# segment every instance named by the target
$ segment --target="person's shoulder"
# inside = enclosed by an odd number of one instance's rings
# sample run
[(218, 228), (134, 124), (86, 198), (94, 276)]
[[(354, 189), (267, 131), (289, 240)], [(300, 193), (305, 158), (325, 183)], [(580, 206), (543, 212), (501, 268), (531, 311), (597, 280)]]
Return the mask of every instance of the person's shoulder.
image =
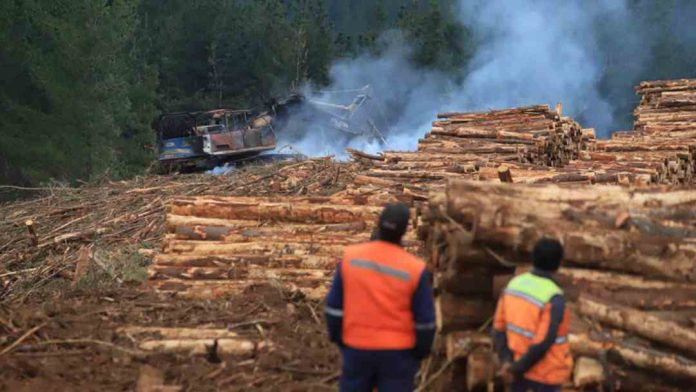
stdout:
[(374, 242), (370, 241), (371, 242), (366, 242), (353, 244), (349, 245), (344, 248), (344, 252), (347, 254), (353, 254), (357, 252), (363, 252), (370, 249), (374, 246)]
[(426, 263), (424, 260), (417, 256), (409, 252), (404, 249), (401, 249), (402, 255), (401, 259), (405, 261), (414, 267), (418, 268), (423, 267), (425, 267)]

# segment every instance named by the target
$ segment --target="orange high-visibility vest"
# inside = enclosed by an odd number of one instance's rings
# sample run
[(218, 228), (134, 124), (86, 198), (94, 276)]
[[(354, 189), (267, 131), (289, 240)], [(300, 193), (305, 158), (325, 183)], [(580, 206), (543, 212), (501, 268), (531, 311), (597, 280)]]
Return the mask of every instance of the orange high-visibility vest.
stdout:
[[(499, 301), (494, 322), (494, 329), (501, 331), (506, 331), (508, 346), (514, 355), (515, 361), (523, 356), (528, 350), (531, 345), (537, 344), (544, 340), (550, 324), (550, 301), (553, 296), (563, 294), (562, 290), (550, 279), (529, 273), (525, 273), (514, 278), (508, 285)], [(569, 316), (569, 311), (566, 309), (558, 331), (556, 340), (544, 357), (523, 375), (526, 379), (546, 384), (559, 385), (569, 380), (572, 370), (573, 361), (568, 342)]]
[(372, 350), (393, 349), (409, 349), (415, 347), (415, 325), (411, 306), (413, 297), (421, 276), (425, 268), (425, 263), (407, 252), (397, 245), (382, 241), (375, 241), (347, 247), (342, 261), (341, 270), (344, 294), (343, 325), (343, 342), (351, 348)]

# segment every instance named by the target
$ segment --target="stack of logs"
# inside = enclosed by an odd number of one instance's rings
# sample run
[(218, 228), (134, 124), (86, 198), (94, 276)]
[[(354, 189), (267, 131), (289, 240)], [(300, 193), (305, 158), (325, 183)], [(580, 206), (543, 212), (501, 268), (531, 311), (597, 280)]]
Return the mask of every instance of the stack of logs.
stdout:
[[(642, 192), (614, 186), (580, 187), (576, 184), (616, 184), (620, 185), (689, 184), (693, 181), (695, 147), (678, 132), (670, 134), (646, 126), (635, 132), (617, 132), (610, 141), (595, 141), (593, 130), (586, 129), (545, 105), (480, 113), (442, 113), (414, 152), (387, 152), (377, 155), (349, 151), (360, 167), (346, 188), (328, 197), (261, 198), (257, 197), (189, 197), (173, 199), (168, 206), (167, 232), (162, 251), (150, 266), (151, 284), (157, 291), (193, 297), (211, 297), (231, 295), (259, 283), (275, 282), (281, 289), (322, 300), (337, 259), (346, 245), (369, 240), (382, 204), (399, 200), (416, 206), (414, 218), (422, 243), (411, 233), (405, 243), (409, 251), (427, 256), (435, 277), (438, 322), (443, 350), (450, 359), (452, 374), (464, 375), (472, 388), (490, 378), (490, 340), (482, 332), (489, 324), (498, 291), (515, 270), (528, 268), (529, 251), (538, 238), (551, 235), (564, 241), (569, 267), (560, 274), (578, 321), (581, 315), (595, 319), (603, 329), (575, 323), (572, 337), (573, 349), (589, 357), (603, 357), (604, 352), (633, 366), (692, 380), (696, 379), (692, 336), (686, 329), (694, 324), (686, 311), (695, 309), (696, 279), (696, 219), (690, 211), (696, 203), (696, 192), (646, 188)], [(578, 384), (599, 379), (596, 362), (586, 359), (575, 373)], [(455, 390), (465, 382), (444, 378), (443, 390)]]
[(648, 184), (659, 184), (680, 185), (694, 183), (696, 168), (694, 137), (696, 137), (696, 80), (644, 81), (635, 90), (641, 96), (640, 104), (635, 110), (635, 131), (615, 132), (611, 140), (597, 142), (597, 152), (581, 155), (581, 160), (571, 163), (568, 168), (580, 170), (593, 170), (617, 176), (618, 183), (643, 185)]
[(417, 152), (388, 151), (376, 156), (355, 151), (349, 151), (354, 158), (369, 164), (369, 169), (355, 178), (355, 193), (370, 193), (386, 189), (416, 200), (426, 200), (428, 192), (435, 189), (443, 190), (448, 179), (472, 179), (491, 180), (505, 177), (505, 173), (498, 173), (501, 166), (507, 171), (514, 170), (519, 181), (554, 182), (578, 181), (577, 177), (560, 168), (578, 157), (584, 152), (593, 150), (595, 141), (594, 130), (581, 128), (578, 123), (567, 117), (562, 117), (560, 103), (554, 112), (548, 105), (541, 105), (483, 112), (467, 113), (440, 113), (430, 132), (419, 141)]
[[(505, 184), (473, 181), (450, 181), (446, 191), (432, 195), (426, 209), (422, 211), (419, 233), (431, 255), (429, 263), (435, 277), (437, 321), (450, 360), (455, 362), (454, 370), (466, 369), (470, 386), (487, 383), (491, 374), (490, 345), (486, 336), (476, 332), (493, 314), (497, 294), (512, 275), (529, 269), (529, 255), (536, 241), (544, 237), (558, 238), (565, 246), (565, 266), (558, 278), (570, 301), (574, 319), (570, 339), (574, 355), (589, 357), (578, 361), (575, 373), (576, 386), (606, 381), (606, 369), (591, 358), (629, 365), (676, 379), (696, 381), (696, 336), (693, 312), (696, 307), (696, 232), (693, 208), (696, 203), (696, 191), (655, 189), (631, 190), (616, 186), (579, 187), (575, 186)], [(478, 355), (472, 355), (471, 342), (479, 342)], [(580, 322), (583, 317), (595, 322), (590, 324)]]
[(432, 130), (419, 143), (419, 151), (442, 154), (474, 154), (478, 157), (476, 161), (484, 158), (495, 161), (506, 161), (528, 163), (543, 166), (559, 167), (578, 157), (579, 152), (589, 148), (594, 138), (594, 131), (583, 131), (579, 124), (567, 117), (561, 117), (560, 103), (554, 112), (546, 105), (542, 105), (475, 113), (442, 113), (438, 115), (439, 120), (434, 122)]
[(634, 110), (636, 131), (654, 135), (663, 135), (668, 134), (676, 138), (693, 138), (696, 134), (696, 79), (683, 79), (679, 80), (670, 80), (642, 82), (634, 89), (641, 97), (639, 106)]
[[(398, 193), (419, 200), (426, 200), (428, 191), (443, 190), (448, 179), (490, 180), (520, 183), (569, 183), (635, 185), (642, 186), (654, 184), (677, 185), (692, 184), (696, 179), (696, 144), (686, 132), (682, 122), (678, 131), (667, 132), (664, 127), (651, 126), (642, 113), (651, 109), (637, 108), (636, 131), (615, 132), (610, 140), (596, 141), (594, 129), (583, 129), (574, 121), (560, 115), (560, 105), (552, 112), (547, 105), (541, 105), (477, 113), (441, 113), (433, 124), (432, 130), (419, 141), (418, 151), (412, 152), (387, 151), (378, 156), (352, 151), (353, 157), (372, 166), (355, 179), (354, 194), (378, 192)], [(696, 105), (689, 107), (681, 106), (680, 118), (687, 118), (687, 111), (696, 109)]]
[[(291, 197), (278, 199), (257, 197), (185, 197), (172, 200), (169, 204), (166, 223), (167, 231), (161, 253), (156, 255), (150, 268), (150, 284), (157, 292), (172, 293), (185, 297), (206, 298), (234, 295), (256, 284), (271, 282), (286, 291), (303, 295), (316, 300), (323, 299), (337, 261), (346, 245), (368, 241), (381, 208), (359, 204), (353, 199), (338, 197)], [(416, 234), (410, 234), (405, 243), (409, 250), (417, 251)]]

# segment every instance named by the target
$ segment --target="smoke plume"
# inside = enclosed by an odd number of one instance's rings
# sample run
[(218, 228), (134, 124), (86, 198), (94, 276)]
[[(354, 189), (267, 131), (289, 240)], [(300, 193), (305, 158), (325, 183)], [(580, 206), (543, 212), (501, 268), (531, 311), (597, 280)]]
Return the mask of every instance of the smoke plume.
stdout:
[[(382, 150), (414, 150), (419, 138), (429, 130), (431, 122), (439, 111), (477, 111), (533, 104), (550, 104), (563, 103), (564, 115), (571, 115), (585, 127), (594, 127), (600, 137), (608, 137), (613, 130), (631, 128), (630, 111), (636, 101), (631, 87), (645, 76), (650, 50), (653, 45), (649, 19), (630, 10), (624, 0), (568, 1), (539, 0), (460, 0), (457, 17), (472, 33), (477, 43), (476, 52), (466, 68), (461, 70), (462, 79), (458, 82), (451, 76), (414, 67), (409, 60), (410, 49), (398, 32), (390, 31), (382, 36), (380, 43), (387, 48), (378, 56), (366, 54), (353, 59), (336, 61), (331, 70), (332, 90), (346, 90), (370, 84), (370, 109), (383, 119), (379, 127), (387, 142), (361, 137), (346, 138), (325, 127), (311, 115), (306, 116), (302, 132), (285, 135), (285, 140), (307, 155), (333, 155), (342, 157), (347, 146), (371, 152)], [(673, 34), (691, 43), (696, 41), (691, 19), (679, 13), (676, 5)], [(685, 15), (696, 15), (696, 6), (684, 5)], [(607, 66), (611, 62), (621, 71), (607, 75)], [(325, 95), (309, 94), (311, 98), (326, 99)]]

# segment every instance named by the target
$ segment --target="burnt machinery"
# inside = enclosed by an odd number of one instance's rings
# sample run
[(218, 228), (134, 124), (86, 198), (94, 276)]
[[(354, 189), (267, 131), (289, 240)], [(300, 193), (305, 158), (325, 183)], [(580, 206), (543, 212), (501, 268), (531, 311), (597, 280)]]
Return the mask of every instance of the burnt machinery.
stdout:
[(276, 146), (276, 138), (272, 125), (272, 116), (267, 114), (254, 115), (248, 110), (217, 109), (208, 111), (198, 112), (170, 113), (160, 116), (155, 127), (157, 135), (158, 149), (158, 161), (165, 166), (183, 166), (206, 167), (227, 161), (250, 157), (265, 151), (273, 150)]

